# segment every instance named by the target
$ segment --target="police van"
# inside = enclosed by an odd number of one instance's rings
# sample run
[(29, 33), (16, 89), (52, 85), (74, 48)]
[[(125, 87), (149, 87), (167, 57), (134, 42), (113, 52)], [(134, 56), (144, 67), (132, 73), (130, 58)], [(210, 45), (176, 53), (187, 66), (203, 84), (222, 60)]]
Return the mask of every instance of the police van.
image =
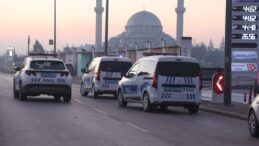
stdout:
[(105, 57), (98, 57), (92, 60), (87, 70), (86, 69), (82, 69), (83, 74), (80, 90), (80, 92), (82, 96), (86, 96), (90, 92), (93, 97), (97, 99), (98, 95), (105, 94), (113, 94), (115, 97), (117, 92), (118, 86), (118, 82), (125, 75), (128, 70), (132, 65), (130, 59), (122, 57), (108, 57), (103, 56)]
[(155, 107), (159, 107), (164, 110), (169, 106), (182, 106), (188, 109), (190, 113), (197, 113), (199, 109), (199, 105), (201, 101), (201, 91), (202, 85), (200, 73), (200, 67), (197, 59), (187, 57), (177, 56), (166, 56), (159, 55), (155, 56), (151, 56), (142, 58), (137, 61), (130, 69), (125, 76), (119, 81), (118, 94), (118, 98), (117, 98), (119, 106), (124, 107), (126, 106), (128, 102), (135, 102), (143, 104), (143, 109), (148, 112), (152, 110)]
[(72, 82), (70, 74), (63, 61), (55, 56), (57, 54), (34, 54), (30, 53), (28, 57), (25, 58), (23, 63), (21, 67), (15, 67), (16, 72), (14, 76), (13, 83), (13, 90), (14, 98), (18, 98), (21, 100), (26, 100), (28, 96), (38, 96), (42, 94), (45, 95), (53, 95), (55, 100), (59, 100), (62, 96), (65, 102), (71, 102), (71, 88)]

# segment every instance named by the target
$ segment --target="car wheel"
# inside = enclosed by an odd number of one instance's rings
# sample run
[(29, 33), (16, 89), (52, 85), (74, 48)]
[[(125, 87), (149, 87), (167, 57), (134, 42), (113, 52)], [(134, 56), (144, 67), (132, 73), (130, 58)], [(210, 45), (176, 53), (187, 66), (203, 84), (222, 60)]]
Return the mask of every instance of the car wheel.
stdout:
[(15, 85), (15, 81), (13, 81), (13, 96), (14, 98), (18, 98), (19, 96), (19, 92), (16, 90)]
[(124, 98), (123, 94), (121, 90), (119, 90), (118, 93), (118, 99), (117, 97), (118, 105), (121, 107), (126, 107), (127, 105), (127, 103)]
[(254, 137), (259, 137), (259, 124), (256, 117), (254, 110), (251, 110), (249, 113), (248, 120), (248, 124), (250, 135)]
[(19, 86), (19, 98), (21, 101), (25, 101), (27, 98), (26, 94), (24, 93), (22, 87), (22, 83), (20, 83)]
[(192, 105), (194, 106), (189, 106), (188, 109), (190, 114), (196, 114), (197, 113), (199, 109), (199, 105)]
[(95, 86), (93, 84), (92, 89), (92, 97), (94, 98), (98, 98), (98, 95), (95, 91)]
[(82, 81), (80, 88), (81, 97), (82, 96), (87, 96), (88, 94), (89, 93), (85, 91), (83, 82)]
[(71, 95), (72, 97), (71, 92), (71, 88), (70, 91), (67, 92), (63, 97), (64, 102), (70, 102), (71, 100)]
[(152, 110), (152, 103), (151, 105), (148, 93), (145, 93), (143, 97), (143, 107), (144, 111), (149, 112)]

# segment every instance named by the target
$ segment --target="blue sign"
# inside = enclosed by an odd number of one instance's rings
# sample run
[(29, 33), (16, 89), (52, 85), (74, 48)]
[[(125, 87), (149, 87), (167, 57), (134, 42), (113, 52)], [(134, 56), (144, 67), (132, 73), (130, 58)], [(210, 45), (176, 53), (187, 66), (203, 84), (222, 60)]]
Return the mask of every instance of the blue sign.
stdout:
[(257, 59), (257, 52), (255, 51), (232, 51), (232, 61), (256, 61)]

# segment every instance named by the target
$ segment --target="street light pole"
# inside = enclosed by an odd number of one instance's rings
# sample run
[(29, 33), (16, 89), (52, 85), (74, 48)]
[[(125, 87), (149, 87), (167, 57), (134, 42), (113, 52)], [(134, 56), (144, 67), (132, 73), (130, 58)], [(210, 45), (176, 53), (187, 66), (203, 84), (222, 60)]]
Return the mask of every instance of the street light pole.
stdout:
[(54, 0), (54, 54), (56, 54), (56, 0)]
[(106, 0), (106, 14), (105, 29), (105, 55), (108, 55), (108, 23), (109, 19), (108, 21), (109, 17), (109, 0)]

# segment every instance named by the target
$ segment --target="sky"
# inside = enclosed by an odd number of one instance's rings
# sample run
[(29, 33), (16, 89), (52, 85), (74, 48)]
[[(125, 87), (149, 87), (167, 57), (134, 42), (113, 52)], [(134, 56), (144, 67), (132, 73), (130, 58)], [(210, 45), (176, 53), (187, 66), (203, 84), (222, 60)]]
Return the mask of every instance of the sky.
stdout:
[[(48, 44), (49, 39), (53, 39), (54, 24), (54, 0), (0, 0), (0, 54), (3, 54), (6, 50), (8, 46), (13, 46), (19, 54), (27, 52), (27, 39), (29, 34), (30, 36), (32, 46), (37, 38), (46, 50), (50, 50), (54, 48)], [(95, 14), (94, 9), (96, 1), (94, 0), (57, 0), (57, 48), (61, 50), (66, 46), (79, 46), (83, 44), (94, 44), (95, 40)], [(212, 39), (216, 48), (224, 37), (225, 13), (225, 4), (226, 0), (185, 0), (185, 5), (186, 11), (184, 15), (184, 36), (191, 36), (193, 39), (193, 43), (198, 43), (203, 42), (207, 44)], [(163, 26), (163, 31), (176, 39), (176, 16), (175, 9), (177, 6), (177, 0), (109, 0), (109, 38), (117, 35), (124, 31), (128, 18), (137, 12), (145, 10), (153, 13), (158, 16)], [(104, 40), (104, 31), (105, 13), (103, 13), (103, 42)], [(105, 7), (105, 0), (103, 0), (103, 6)]]

